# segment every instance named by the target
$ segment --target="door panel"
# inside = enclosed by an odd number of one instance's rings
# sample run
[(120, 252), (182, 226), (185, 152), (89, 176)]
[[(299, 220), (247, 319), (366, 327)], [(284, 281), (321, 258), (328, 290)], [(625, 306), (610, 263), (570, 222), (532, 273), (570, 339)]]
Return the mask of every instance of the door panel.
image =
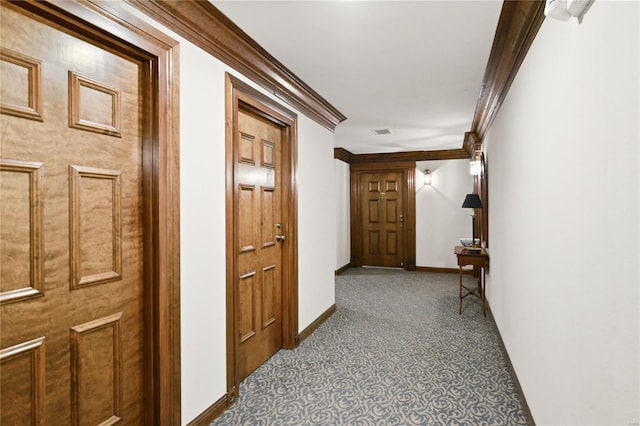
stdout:
[(286, 242), (278, 242), (275, 236), (286, 233), (282, 226), (282, 197), (281, 158), (282, 128), (274, 123), (239, 109), (238, 114), (237, 157), (236, 196), (236, 235), (237, 275), (235, 292), (237, 296), (238, 368), (239, 380), (243, 379), (282, 347), (282, 245)]
[(386, 237), (387, 246), (386, 253), (388, 255), (397, 255), (398, 251), (398, 232), (394, 231), (389, 231), (388, 229)]
[(360, 188), (362, 188), (362, 264), (370, 266), (397, 267), (402, 267), (404, 258), (403, 246), (404, 224), (402, 180), (404, 175), (402, 172), (372, 172), (361, 174)]
[(1, 100), (0, 227), (0, 280), (0, 374), (2, 378), (1, 424), (110, 424), (120, 421), (127, 424), (143, 424), (143, 254), (140, 65), (64, 32), (31, 15), (3, 2), (1, 6)]

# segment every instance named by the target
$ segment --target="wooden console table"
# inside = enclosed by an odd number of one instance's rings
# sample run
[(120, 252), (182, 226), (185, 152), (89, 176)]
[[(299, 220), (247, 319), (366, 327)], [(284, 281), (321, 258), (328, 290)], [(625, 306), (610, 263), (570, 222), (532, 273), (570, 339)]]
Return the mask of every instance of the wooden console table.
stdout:
[[(489, 257), (486, 251), (483, 249), (476, 251), (469, 250), (462, 246), (456, 246), (454, 252), (457, 257), (457, 261), (459, 268), (459, 314), (461, 314), (462, 308), (462, 301), (465, 296), (472, 295), (478, 297), (482, 303), (483, 314), (486, 318), (485, 278), (485, 270), (489, 265)], [(463, 266), (466, 266), (469, 265), (482, 268), (478, 278), (478, 283), (476, 288), (471, 288), (464, 286), (462, 280)], [(466, 292), (463, 296), (463, 288)]]

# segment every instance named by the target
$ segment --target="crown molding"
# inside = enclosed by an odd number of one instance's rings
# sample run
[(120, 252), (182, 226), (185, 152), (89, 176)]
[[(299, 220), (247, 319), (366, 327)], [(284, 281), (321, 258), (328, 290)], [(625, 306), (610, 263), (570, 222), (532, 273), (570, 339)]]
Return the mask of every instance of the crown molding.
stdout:
[[(500, 17), (497, 26), (491, 51), (485, 72), (470, 132), (476, 134), (481, 144), (496, 116), (523, 61), (544, 19), (544, 1), (518, 0), (520, 1), (504, 1)], [(467, 139), (465, 134), (465, 149)]]
[(209, 53), (247, 77), (280, 99), (331, 131), (341, 122), (345, 120), (345, 116), (265, 50), (212, 4), (208, 1), (126, 0), (129, 4), (166, 26), (177, 34)]
[[(261, 46), (208, 1), (148, 0), (125, 0), (130, 4), (241, 73), (280, 99), (331, 131), (341, 122), (345, 120), (345, 116), (265, 50)], [(522, 62), (544, 19), (544, 1), (517, 0), (504, 2), (484, 76), (470, 131), (481, 143), (496, 116)], [(456, 150), (419, 151), (388, 154), (363, 154), (369, 156), (387, 156), (394, 155), (401, 159), (410, 158), (416, 161), (469, 158), (477, 148), (471, 146), (466, 133), (462, 149)], [(367, 156), (354, 155), (345, 161), (369, 161)]]
[(482, 150), (482, 143), (479, 137), (476, 133), (472, 132), (466, 132), (464, 136), (463, 149), (468, 153), (468, 157), (473, 157), (476, 152)]
[(352, 164), (365, 163), (369, 163), (399, 161), (426, 161), (445, 160), (468, 159), (469, 155), (465, 149), (448, 149), (446, 150), (412, 151), (385, 153), (361, 154), (352, 154), (348, 162)]
[(334, 159), (338, 159), (344, 162), (349, 163), (354, 154), (347, 150), (343, 148), (339, 147), (340, 148), (334, 148)]

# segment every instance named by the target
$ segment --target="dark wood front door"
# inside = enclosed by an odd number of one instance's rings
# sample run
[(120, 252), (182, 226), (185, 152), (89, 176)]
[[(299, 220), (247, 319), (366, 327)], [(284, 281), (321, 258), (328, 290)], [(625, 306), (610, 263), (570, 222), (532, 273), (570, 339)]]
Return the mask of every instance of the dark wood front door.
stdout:
[(282, 219), (282, 173), (281, 160), (283, 127), (241, 109), (238, 113), (238, 131), (236, 137), (237, 168), (236, 179), (236, 237), (237, 273), (235, 285), (238, 341), (238, 365), (239, 381), (244, 378), (279, 350), (282, 346), (282, 247), (287, 243), (285, 230)]
[(361, 244), (362, 250), (362, 264), (367, 266), (404, 267), (404, 186), (403, 182), (404, 172), (367, 172), (360, 175), (360, 185), (362, 192), (361, 205), (362, 240)]
[(144, 424), (144, 275), (143, 178), (141, 64), (88, 42), (2, 1), (1, 12), (1, 77), (0, 226), (0, 326), (1, 424), (93, 425), (98, 424)]

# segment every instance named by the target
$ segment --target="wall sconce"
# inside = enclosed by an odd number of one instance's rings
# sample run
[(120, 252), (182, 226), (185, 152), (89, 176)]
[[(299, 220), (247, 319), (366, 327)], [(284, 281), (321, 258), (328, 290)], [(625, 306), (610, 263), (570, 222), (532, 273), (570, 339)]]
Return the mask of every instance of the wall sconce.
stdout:
[(425, 186), (429, 185), (429, 187), (432, 183), (432, 179), (431, 170), (427, 169), (424, 172), (424, 184)]
[(481, 153), (477, 152), (476, 152), (469, 164), (469, 170), (471, 175), (474, 176), (478, 176), (482, 175), (483, 167)]

